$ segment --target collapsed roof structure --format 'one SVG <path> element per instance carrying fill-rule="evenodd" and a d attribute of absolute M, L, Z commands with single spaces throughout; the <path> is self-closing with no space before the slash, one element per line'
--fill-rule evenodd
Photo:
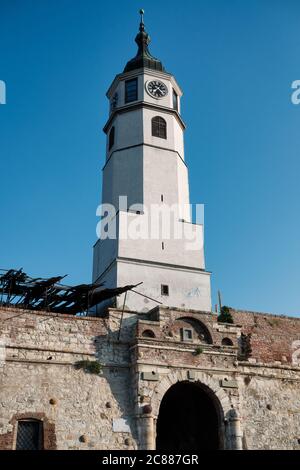
<path fill-rule="evenodd" d="M 97 304 L 131 290 L 138 285 L 128 285 L 111 289 L 106 287 L 102 284 L 83 284 L 72 286 L 64 285 L 60 283 L 66 276 L 59 276 L 47 278 L 33 278 L 27 275 L 22 268 L 18 270 L 13 269 L 5 270 L 0 269 L 0 305 L 8 306 L 12 306 L 20 308 L 40 311 L 41 310 L 57 313 L 69 314 L 74 315 L 86 312 Z"/>

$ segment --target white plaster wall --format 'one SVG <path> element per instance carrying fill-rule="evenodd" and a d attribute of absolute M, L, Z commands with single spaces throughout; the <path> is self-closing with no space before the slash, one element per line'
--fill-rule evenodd
<path fill-rule="evenodd" d="M 154 220 L 148 213 L 138 215 L 134 213 L 120 212 L 116 218 L 116 239 L 112 239 L 98 240 L 94 248 L 93 279 L 96 280 L 117 257 L 129 258 L 149 261 L 153 262 L 173 264 L 179 266 L 187 266 L 199 269 L 205 269 L 204 251 L 203 242 L 203 226 L 177 221 L 175 226 L 178 226 L 178 234 L 183 236 L 179 239 L 175 239 L 172 232 L 169 239 L 165 237 L 163 232 L 157 231 L 152 231 L 151 224 L 154 224 Z M 157 236 L 157 238 L 151 239 L 152 234 Z"/>
<path fill-rule="evenodd" d="M 174 131 L 173 129 L 174 139 L 174 148 L 180 155 L 180 156 L 183 160 L 185 159 L 184 152 L 184 131 L 178 120 L 174 117 L 173 120 L 173 125 Z"/>
<path fill-rule="evenodd" d="M 115 261 L 111 263 L 106 266 L 100 261 L 98 265 L 99 266 L 95 265 L 93 275 L 93 282 L 102 282 L 105 286 L 109 288 L 118 287 L 118 281 L 117 276 L 116 263 Z"/>
<path fill-rule="evenodd" d="M 128 199 L 128 206 L 138 203 L 143 203 L 143 160 L 141 147 L 136 147 L 119 152 L 115 152 L 106 165 L 103 170 L 103 182 L 102 203 L 108 203 L 113 205 L 118 211 L 119 205 L 119 195 L 127 195 Z"/>
<path fill-rule="evenodd" d="M 100 238 L 94 246 L 93 255 L 93 282 L 97 280 L 98 278 L 117 257 L 118 255 L 118 239 L 110 239 L 100 240 Z"/>
<path fill-rule="evenodd" d="M 190 204 L 189 198 L 188 171 L 186 166 L 177 153 L 169 151 L 148 147 L 144 147 L 144 197 L 145 205 L 147 206 L 153 203 L 161 203 L 161 195 L 163 195 L 163 202 L 168 205 L 176 204 L 183 206 L 178 217 L 187 221 L 191 221 L 190 212 L 185 206 Z"/>
<path fill-rule="evenodd" d="M 157 265 L 122 261 L 118 261 L 117 273 L 118 285 L 143 283 L 137 290 L 142 293 L 161 302 L 166 306 L 207 311 L 211 311 L 210 274 L 205 272 L 201 272 L 185 269 L 181 269 L 177 267 L 173 269 Z M 131 310 L 142 312 L 146 312 L 158 304 L 132 292 L 128 292 L 126 302 L 127 307 Z M 169 296 L 161 296 L 161 284 L 165 284 L 169 286 Z M 118 297 L 117 301 L 117 305 L 122 307 L 124 299 L 124 295 Z"/>
<path fill-rule="evenodd" d="M 170 205 L 175 204 L 189 204 L 188 172 L 187 168 L 177 153 L 167 150 L 145 146 L 141 146 L 116 152 L 111 157 L 103 169 L 103 183 L 102 202 L 113 204 L 118 211 L 119 205 L 119 195 L 127 195 L 128 199 L 128 207 L 138 203 L 147 205 L 161 203 L 161 195 L 163 195 L 163 202 Z M 182 218 L 190 222 L 190 216 L 187 212 Z"/>
<path fill-rule="evenodd" d="M 144 171 L 144 197 L 145 205 L 148 206 L 153 203 L 161 203 L 161 195 L 163 194 L 164 203 L 169 205 L 178 204 L 178 197 L 179 199 L 178 189 L 177 170 L 179 157 L 176 153 L 168 151 L 149 147 L 144 147 L 144 159 L 143 163 Z"/>
<path fill-rule="evenodd" d="M 106 287 L 124 286 L 130 284 L 137 284 L 143 281 L 143 284 L 137 288 L 138 291 L 160 302 L 165 306 L 206 311 L 211 311 L 210 273 L 203 271 L 198 271 L 192 268 L 169 267 L 158 263 L 157 264 L 131 260 L 117 259 L 97 281 L 103 282 Z M 132 292 L 127 293 L 126 305 L 129 310 L 141 312 L 146 312 L 158 305 L 157 303 Z M 161 284 L 169 285 L 169 296 L 161 296 Z M 116 298 L 117 306 L 122 308 L 124 300 L 124 294 Z"/>
<path fill-rule="evenodd" d="M 139 100 L 162 107 L 155 110 L 144 108 L 119 114 L 113 120 L 111 124 L 115 126 L 115 143 L 108 156 L 109 158 L 103 170 L 103 188 L 102 201 L 113 205 L 119 211 L 119 196 L 127 196 L 127 209 L 134 204 L 143 205 L 144 213 L 139 215 L 122 211 L 116 216 L 120 223 L 118 241 L 104 241 L 96 244 L 94 259 L 94 279 L 98 278 L 110 266 L 108 270 L 102 277 L 110 288 L 144 281 L 143 288 L 147 294 L 156 298 L 161 297 L 161 284 L 170 285 L 170 297 L 163 297 L 163 302 L 169 306 L 207 310 L 211 310 L 209 274 L 197 270 L 205 268 L 203 242 L 203 226 L 190 223 L 188 171 L 183 159 L 184 155 L 183 128 L 176 117 L 168 112 L 168 108 L 173 108 L 172 93 L 174 87 L 179 97 L 183 94 L 172 76 L 158 72 L 145 72 L 141 71 L 120 76 L 117 83 L 111 89 L 108 96 L 112 96 L 115 91 L 119 93 L 118 107 L 124 106 L 124 80 L 138 76 Z M 156 239 L 150 231 L 151 224 L 155 230 L 161 224 L 161 220 L 149 221 L 148 216 L 152 203 L 158 207 L 178 205 L 186 208 L 178 210 L 178 217 L 173 219 L 174 226 L 168 234 L 156 232 Z M 158 79 L 165 83 L 169 91 L 166 97 L 159 100 L 152 97 L 146 92 L 145 85 L 151 79 Z M 167 122 L 167 140 L 152 136 L 151 119 L 158 115 L 162 116 Z M 131 295 L 130 308 L 142 311 L 146 308 L 144 298 Z M 128 227 L 134 220 L 143 236 L 137 239 L 128 234 Z M 178 239 L 174 238 L 174 230 L 180 227 L 185 229 L 176 231 L 183 234 Z M 160 198 L 163 194 L 163 204 Z"/>
<path fill-rule="evenodd" d="M 182 159 L 184 159 L 183 138 L 183 130 L 179 124 L 175 116 L 166 112 L 162 110 L 155 110 L 144 108 L 142 116 L 143 122 L 143 127 L 144 143 L 146 144 L 160 147 L 173 150 L 179 153 Z M 152 128 L 151 119 L 156 116 L 160 116 L 166 121 L 167 125 L 167 139 L 152 136 Z"/>
<path fill-rule="evenodd" d="M 137 109 L 122 114 L 116 115 L 112 122 L 107 135 L 107 160 L 111 154 L 117 150 L 136 145 L 143 143 L 143 114 L 142 109 Z M 108 151 L 109 135 L 110 130 L 114 126 L 115 128 L 115 141 L 113 147 Z"/>
<path fill-rule="evenodd" d="M 182 238 L 178 239 L 173 238 L 173 233 L 170 234 L 172 238 L 163 237 L 159 232 L 153 231 L 159 238 L 151 239 L 151 225 L 154 219 L 145 214 L 138 215 L 131 213 L 127 213 L 123 212 L 119 214 L 119 241 L 118 256 L 123 257 L 172 264 L 179 266 L 187 266 L 199 269 L 205 269 L 203 243 L 203 226 L 194 224 L 179 222 L 175 222 L 178 227 L 178 234 L 180 234 L 179 230 L 182 230 Z M 136 235 L 136 239 L 132 239 L 132 234 Z M 164 247 L 161 246 L 163 241 Z"/>
<path fill-rule="evenodd" d="M 180 209 L 179 218 L 184 220 L 187 222 L 192 222 L 191 215 L 191 208 L 188 206 L 190 205 L 189 188 L 188 171 L 187 167 L 181 159 L 177 157 L 177 173 L 178 195 L 178 202 Z"/>
<path fill-rule="evenodd" d="M 183 130 L 176 118 L 173 115 L 161 110 L 154 110 L 143 108 L 136 110 L 132 110 L 115 116 L 108 131 L 107 136 L 106 161 L 110 157 L 113 152 L 128 147 L 144 143 L 150 145 L 173 150 L 179 153 L 180 157 L 184 160 L 183 134 Z M 167 122 L 167 139 L 152 136 L 152 126 L 151 119 L 156 116 L 161 116 Z M 115 142 L 110 151 L 108 147 L 109 139 L 109 134 L 112 127 L 115 127 Z"/>

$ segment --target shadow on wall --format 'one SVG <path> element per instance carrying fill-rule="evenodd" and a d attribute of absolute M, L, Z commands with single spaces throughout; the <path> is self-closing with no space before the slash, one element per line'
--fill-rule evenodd
<path fill-rule="evenodd" d="M 118 434 L 124 438 L 124 448 L 133 449 L 137 447 L 134 442 L 138 440 L 138 434 L 135 419 L 135 394 L 133 390 L 133 372 L 130 366 L 131 360 L 129 347 L 135 331 L 134 325 L 136 320 L 136 315 L 133 315 L 129 318 L 123 318 L 121 331 L 118 327 L 120 317 L 116 314 L 111 313 L 109 318 L 102 319 L 106 329 L 106 334 L 95 337 L 96 357 L 102 366 L 101 376 L 107 380 L 112 396 L 102 397 L 105 402 L 106 411 L 103 415 L 102 419 L 111 420 L 112 432 Z"/>

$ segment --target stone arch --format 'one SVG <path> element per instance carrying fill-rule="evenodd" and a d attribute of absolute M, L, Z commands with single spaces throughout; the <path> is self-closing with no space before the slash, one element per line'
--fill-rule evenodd
<path fill-rule="evenodd" d="M 178 316 L 175 321 L 175 322 L 179 322 L 181 321 L 185 323 L 190 325 L 199 335 L 202 334 L 203 336 L 203 341 L 209 344 L 213 344 L 213 341 L 211 333 L 205 324 L 197 318 L 192 317 L 188 316 Z"/>
<path fill-rule="evenodd" d="M 153 390 L 151 398 L 151 403 L 153 416 L 157 418 L 159 411 L 160 404 L 163 397 L 170 387 L 178 382 L 183 381 L 187 381 L 187 371 L 174 371 L 163 378 L 154 390 Z M 218 400 L 224 417 L 228 416 L 229 413 L 232 408 L 228 397 L 224 391 L 219 385 L 219 381 L 215 379 L 208 374 L 204 372 L 197 371 L 197 377 L 195 381 L 206 387 Z"/>
<path fill-rule="evenodd" d="M 218 428 L 220 448 L 227 448 L 231 445 L 229 441 L 230 438 L 228 434 L 228 419 L 232 410 L 232 406 L 228 397 L 224 391 L 220 386 L 218 380 L 213 378 L 212 376 L 204 372 L 197 371 L 195 380 L 189 381 L 187 377 L 187 370 L 183 371 L 174 371 L 164 377 L 153 391 L 151 397 L 151 401 L 152 415 L 154 419 L 154 433 L 153 437 L 156 442 L 156 425 L 158 418 L 161 403 L 165 395 L 172 386 L 182 382 L 190 382 L 199 385 L 211 398 L 214 402 L 219 419 L 219 428 Z"/>

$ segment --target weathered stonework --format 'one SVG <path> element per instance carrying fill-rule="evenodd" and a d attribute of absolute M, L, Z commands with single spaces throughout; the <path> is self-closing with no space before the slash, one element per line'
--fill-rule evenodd
<path fill-rule="evenodd" d="M 16 444 L 17 422 L 23 419 L 37 419 L 43 423 L 44 449 L 155 449 L 157 422 L 162 401 L 171 387 L 179 383 L 193 383 L 213 400 L 218 416 L 219 447 L 229 449 L 299 449 L 300 428 L 300 363 L 296 363 L 293 343 L 300 341 L 300 320 L 257 313 L 231 311 L 235 324 L 220 324 L 213 313 L 159 307 L 144 315 L 125 311 L 122 319 L 122 311 L 111 308 L 105 318 L 76 317 L 2 307 L 0 311 L 0 338 L 4 344 L 5 356 L 0 365 L 0 449 L 14 449 Z M 98 374 L 92 374 L 75 367 L 76 362 L 84 360 L 99 361 L 102 371 Z M 241 353 L 241 334 L 251 334 L 251 354 L 246 360 Z M 184 329 L 192 330 L 190 341 L 184 341 L 181 336 Z"/>

